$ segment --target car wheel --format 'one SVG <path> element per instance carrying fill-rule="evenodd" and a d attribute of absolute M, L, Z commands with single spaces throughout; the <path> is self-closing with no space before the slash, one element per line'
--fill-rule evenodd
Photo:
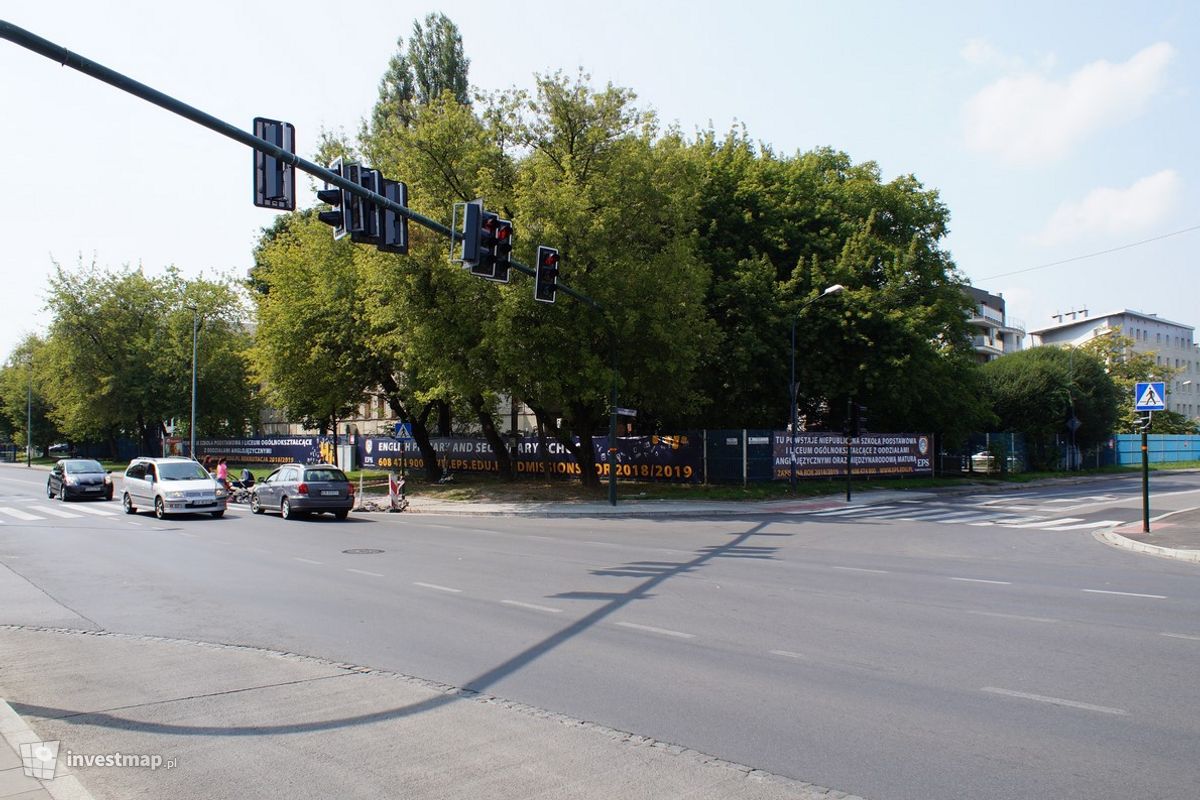
<path fill-rule="evenodd" d="M 48 480 L 47 485 L 47 495 L 48 499 L 52 499 L 55 497 L 55 493 Z"/>
<path fill-rule="evenodd" d="M 218 519 L 222 517 L 226 511 L 222 510 L 218 510 L 220 511 L 211 512 L 213 517 Z"/>
<path fill-rule="evenodd" d="M 341 510 L 337 510 L 333 512 L 336 519 L 340 520 L 344 520 L 347 518 L 349 511 L 347 510 L 343 509 Z"/>
<path fill-rule="evenodd" d="M 258 495 L 256 493 L 251 495 L 250 502 L 250 506 L 253 513 L 257 514 L 261 514 L 265 513 L 265 509 L 261 505 Z"/>
<path fill-rule="evenodd" d="M 291 519 L 293 515 L 290 506 L 288 499 L 286 497 L 282 499 L 280 507 L 281 516 L 285 519 Z"/>
<path fill-rule="evenodd" d="M 107 492 L 105 498 L 106 501 L 111 501 L 113 498 L 113 489 L 110 487 Z"/>
<path fill-rule="evenodd" d="M 67 491 L 65 483 L 60 486 L 58 498 L 61 502 L 67 502 Z"/>
<path fill-rule="evenodd" d="M 166 514 L 165 509 L 165 505 L 162 497 L 156 497 L 155 499 L 154 512 L 156 517 L 160 520 L 164 519 Z"/>
<path fill-rule="evenodd" d="M 122 502 L 123 510 L 128 514 L 136 514 L 136 509 L 128 492 L 124 492 L 122 498 Z"/>

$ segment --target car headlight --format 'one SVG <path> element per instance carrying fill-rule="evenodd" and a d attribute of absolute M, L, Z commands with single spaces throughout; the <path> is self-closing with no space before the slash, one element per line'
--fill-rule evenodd
<path fill-rule="evenodd" d="M 104 477 L 104 484 L 107 485 L 112 485 L 112 479 L 110 475 L 106 474 Z"/>
<path fill-rule="evenodd" d="M 169 491 L 164 493 L 165 498 L 169 500 L 182 500 L 185 496 L 184 492 L 180 491 Z"/>
<path fill-rule="evenodd" d="M 215 494 L 218 499 L 227 497 L 228 493 L 224 488 L 218 488 L 215 490 Z"/>

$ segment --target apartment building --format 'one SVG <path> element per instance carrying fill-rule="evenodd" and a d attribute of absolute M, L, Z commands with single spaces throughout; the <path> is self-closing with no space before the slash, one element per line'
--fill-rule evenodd
<path fill-rule="evenodd" d="M 1132 339 L 1134 352 L 1153 354 L 1157 365 L 1177 370 L 1167 388 L 1166 409 L 1200 420 L 1200 346 L 1194 340 L 1194 327 L 1164 319 L 1155 314 L 1148 314 L 1127 309 L 1106 314 L 1092 315 L 1085 309 L 1054 315 L 1055 324 L 1030 332 L 1035 344 L 1077 345 L 1116 329 Z"/>
<path fill-rule="evenodd" d="M 973 311 L 968 314 L 968 322 L 973 328 L 972 343 L 978 359 L 982 363 L 1022 349 L 1025 332 L 1021 324 L 1008 319 L 1005 308 L 1005 301 L 1002 294 L 994 295 L 983 290 L 968 286 L 963 288 L 975 304 Z"/>

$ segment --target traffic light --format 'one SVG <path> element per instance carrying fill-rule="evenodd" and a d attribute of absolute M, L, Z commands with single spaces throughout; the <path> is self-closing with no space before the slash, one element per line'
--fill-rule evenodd
<path fill-rule="evenodd" d="M 379 212 L 379 239 L 377 246 L 380 251 L 393 253 L 406 254 L 408 250 L 408 218 L 388 208 L 381 208 Z M 407 208 L 408 202 L 407 185 L 403 182 L 386 179 L 382 179 L 383 189 L 381 194 L 389 200 Z"/>
<path fill-rule="evenodd" d="M 560 259 L 560 255 L 557 249 L 544 246 L 539 246 L 537 251 L 534 300 L 542 302 L 554 303 L 556 298 Z"/>
<path fill-rule="evenodd" d="M 496 246 L 498 241 L 499 217 L 495 212 L 481 211 L 478 237 L 477 258 L 474 264 L 468 264 L 472 275 L 488 278 L 494 278 L 495 272 Z"/>
<path fill-rule="evenodd" d="M 483 208 L 481 199 L 461 204 L 464 209 L 463 226 L 460 232 L 460 238 L 461 247 L 458 260 L 462 262 L 464 267 L 472 267 L 479 261 L 480 230 L 481 227 Z M 455 205 L 455 212 L 456 219 L 459 205 Z"/>
<path fill-rule="evenodd" d="M 351 240 L 357 243 L 378 244 L 380 223 L 379 216 L 380 208 L 373 203 L 362 198 L 352 195 L 354 199 L 360 202 L 363 210 L 361 227 L 357 230 L 351 230 Z M 359 168 L 357 182 L 367 189 L 377 194 L 382 194 L 382 176 L 379 171 L 371 168 Z"/>
<path fill-rule="evenodd" d="M 290 211 L 295 210 L 295 166 L 258 150 L 254 150 L 254 204 L 259 207 Z M 256 117 L 253 122 L 255 136 L 291 153 L 295 153 L 295 127 L 289 123 Z"/>
<path fill-rule="evenodd" d="M 335 239 L 340 239 L 346 235 L 348 227 L 345 216 L 348 205 L 348 193 L 342 189 L 325 183 L 325 188 L 317 192 L 318 200 L 330 206 L 332 210 L 319 212 L 318 217 L 319 221 L 332 226 Z M 340 176 L 344 175 L 342 161 L 339 157 L 329 167 L 330 171 Z"/>
<path fill-rule="evenodd" d="M 368 232 L 366 217 L 366 201 L 347 190 L 327 184 L 325 188 L 317 193 L 318 199 L 333 207 L 330 211 L 318 213 L 318 220 L 334 227 L 334 238 L 339 239 L 349 234 L 353 240 L 361 241 L 363 234 Z M 346 164 L 339 158 L 332 163 L 329 170 L 357 184 L 363 184 L 361 165 L 352 163 Z"/>
<path fill-rule="evenodd" d="M 493 266 L 491 279 L 498 282 L 507 283 L 509 279 L 509 275 L 511 264 L 511 253 L 513 245 L 513 226 L 510 220 L 497 219 L 496 223 L 495 242 L 493 249 Z"/>

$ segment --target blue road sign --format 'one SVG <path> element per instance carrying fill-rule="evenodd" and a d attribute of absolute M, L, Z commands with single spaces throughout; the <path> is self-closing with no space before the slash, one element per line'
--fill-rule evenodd
<path fill-rule="evenodd" d="M 1165 410 L 1165 382 L 1137 382 L 1134 393 L 1136 411 L 1160 411 Z"/>
<path fill-rule="evenodd" d="M 411 440 L 413 437 L 410 423 L 405 423 L 399 422 L 395 424 L 395 429 L 394 438 L 399 439 Z"/>

